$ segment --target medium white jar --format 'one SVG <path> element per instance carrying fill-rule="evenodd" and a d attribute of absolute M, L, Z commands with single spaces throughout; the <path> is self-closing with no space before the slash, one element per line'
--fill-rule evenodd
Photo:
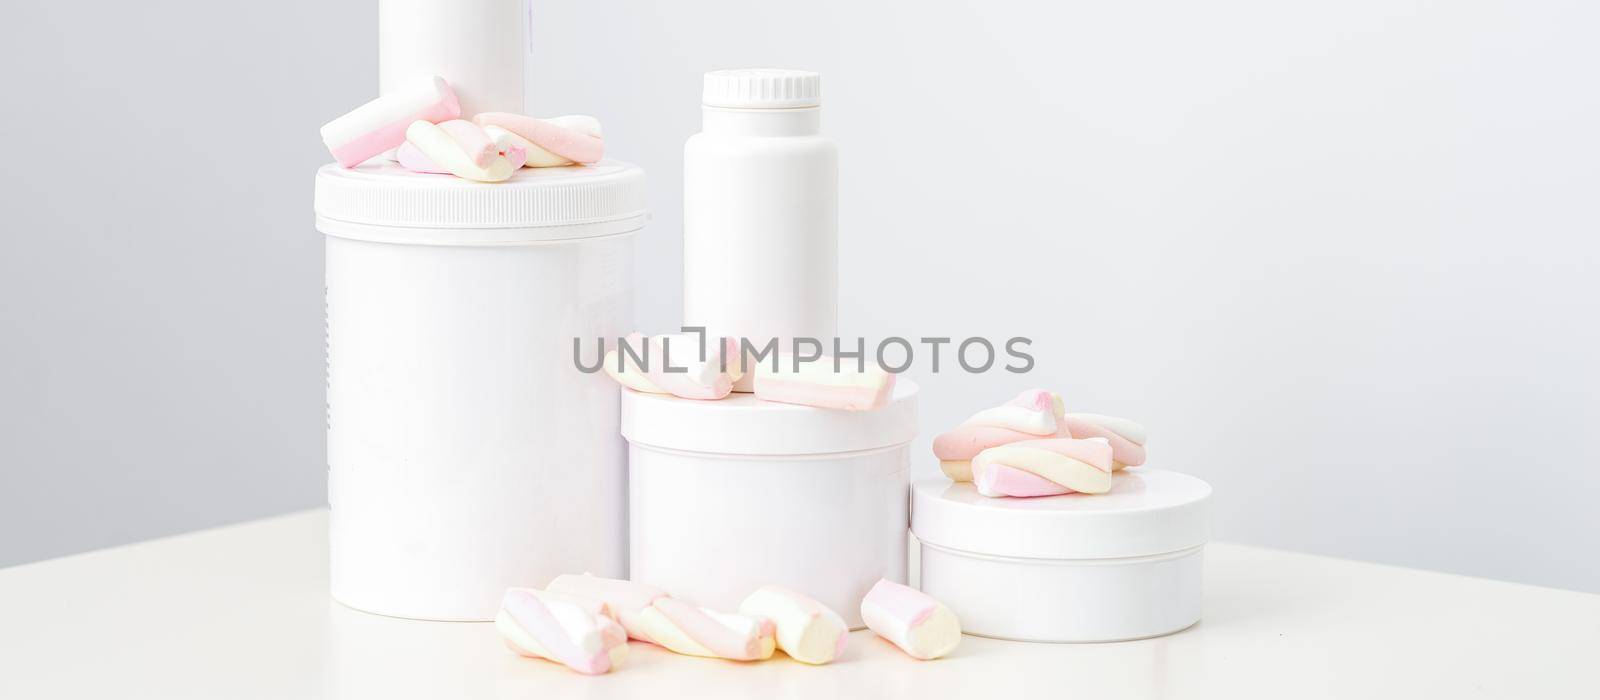
<path fill-rule="evenodd" d="M 778 584 L 803 592 L 839 613 L 854 628 L 862 627 L 858 603 L 879 578 L 906 581 L 908 443 L 916 436 L 916 385 L 902 379 L 887 407 L 873 411 L 849 412 L 767 402 L 742 393 L 720 401 L 697 401 L 623 390 L 622 431 L 630 446 L 630 576 L 689 601 L 716 609 L 734 610 L 744 597 L 761 585 Z"/>
<path fill-rule="evenodd" d="M 626 575 L 626 469 L 615 386 L 604 374 L 585 374 L 574 367 L 573 339 L 613 338 L 632 330 L 632 236 L 646 221 L 642 172 L 632 165 L 607 161 L 596 166 L 523 170 L 504 183 L 475 183 L 447 176 L 415 174 L 380 160 L 352 169 L 324 166 L 316 180 L 317 228 L 325 234 L 331 594 L 349 607 L 395 616 L 447 620 L 491 620 L 507 586 L 542 586 L 557 574 L 588 571 L 607 576 Z"/>
<path fill-rule="evenodd" d="M 918 481 L 912 489 L 912 529 L 920 545 L 920 589 L 947 604 L 958 615 L 965 633 L 1011 640 L 1054 642 L 1107 642 L 1160 636 L 1190 627 L 1201 618 L 1202 552 L 1208 537 L 1206 507 L 1212 488 L 1197 478 L 1169 471 L 1134 468 L 1118 472 L 1111 492 L 1098 495 L 1077 494 L 1034 498 L 990 498 L 979 495 L 970 482 L 954 483 L 941 478 Z"/>
<path fill-rule="evenodd" d="M 792 337 L 818 338 L 826 349 L 837 331 L 837 146 L 820 132 L 820 78 L 815 72 L 745 68 L 707 73 L 704 82 L 702 131 L 686 141 L 684 157 L 684 324 L 707 328 L 711 337 L 749 338 L 758 347 L 777 338 L 780 351 L 788 353 Z M 735 389 L 750 391 L 750 380 L 745 378 Z"/>

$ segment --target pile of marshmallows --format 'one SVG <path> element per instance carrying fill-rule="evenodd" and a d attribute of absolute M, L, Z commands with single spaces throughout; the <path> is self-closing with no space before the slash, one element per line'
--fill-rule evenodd
<path fill-rule="evenodd" d="M 522 167 L 548 167 L 597 162 L 603 157 L 604 145 L 598 120 L 582 115 L 540 119 L 503 112 L 478 113 L 470 121 L 462 119 L 458 98 L 445 80 L 435 75 L 412 87 L 383 95 L 322 126 L 321 137 L 339 165 L 349 168 L 393 149 L 400 164 L 413 172 L 448 174 L 479 182 L 503 182 Z"/>
<path fill-rule="evenodd" d="M 1101 494 L 1111 490 L 1114 471 L 1145 463 L 1146 429 L 1132 420 L 1089 413 L 1064 413 L 1064 403 L 1059 395 L 1041 388 L 1025 391 L 1005 404 L 978 412 L 957 427 L 935 438 L 933 448 L 945 474 L 954 481 L 973 481 L 979 494 L 991 497 L 1033 497 L 1074 493 Z"/>
<path fill-rule="evenodd" d="M 698 334 L 671 334 L 646 337 L 634 332 L 616 349 L 609 351 L 602 360 L 605 372 L 623 386 L 636 391 L 699 400 L 719 400 L 736 390 L 751 391 L 761 400 L 841 410 L 861 411 L 880 408 L 887 404 L 893 392 L 895 375 L 872 363 L 840 360 L 836 370 L 834 358 L 823 356 L 801 361 L 792 356 L 769 357 L 746 367 L 737 341 L 725 338 L 702 354 Z"/>
<path fill-rule="evenodd" d="M 778 649 L 806 664 L 826 664 L 840 657 L 846 645 L 849 630 L 838 614 L 805 595 L 777 586 L 763 586 L 743 600 L 737 613 L 718 612 L 687 603 L 643 583 L 584 575 L 558 575 L 545 589 L 509 588 L 494 623 L 509 648 L 520 655 L 553 661 L 585 674 L 604 674 L 618 667 L 626 655 L 629 639 L 656 644 L 679 654 L 744 661 L 766 660 Z M 960 643 L 960 623 L 947 607 L 920 591 L 883 579 L 862 599 L 860 613 L 869 628 L 917 659 L 934 659 L 949 653 Z"/>

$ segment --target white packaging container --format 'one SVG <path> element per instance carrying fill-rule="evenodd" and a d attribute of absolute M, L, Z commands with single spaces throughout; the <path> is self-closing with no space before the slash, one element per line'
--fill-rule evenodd
<path fill-rule="evenodd" d="M 388 94 L 431 76 L 441 76 L 450 83 L 460 102 L 464 119 L 482 111 L 524 112 L 524 61 L 529 49 L 530 11 L 528 0 L 380 0 L 378 11 L 379 94 Z"/>
<path fill-rule="evenodd" d="M 761 585 L 780 584 L 810 596 L 839 613 L 853 629 L 862 626 L 858 603 L 879 578 L 906 581 L 908 444 L 916 436 L 916 385 L 901 380 L 889 405 L 875 411 L 847 412 L 760 401 L 745 393 L 718 401 L 697 401 L 623 390 L 621 430 L 630 443 L 630 570 L 633 578 L 713 609 L 734 611 L 742 599 Z"/>
<path fill-rule="evenodd" d="M 604 374 L 584 374 L 574 367 L 573 339 L 613 338 L 632 330 L 632 235 L 646 223 L 642 170 L 610 160 L 596 166 L 521 170 L 508 182 L 488 184 L 409 172 L 379 159 L 352 170 L 326 165 L 316 177 L 317 228 L 325 234 L 331 594 L 350 607 L 394 616 L 449 620 L 491 620 L 506 586 L 543 586 L 557 574 L 588 571 L 607 576 L 626 576 L 626 468 L 615 385 Z"/>
<path fill-rule="evenodd" d="M 1212 489 L 1200 479 L 1169 471 L 1135 468 L 1118 472 L 1111 492 L 1098 495 L 1075 494 L 1036 498 L 988 498 L 977 494 L 971 482 L 953 483 L 942 478 L 917 481 L 912 490 L 912 529 L 920 545 L 920 589 L 948 605 L 958 615 L 965 633 L 1011 640 L 1053 642 L 1102 642 L 1146 638 L 1175 632 L 1193 625 L 1201 617 L 1202 551 L 1208 537 L 1206 506 Z"/>
<path fill-rule="evenodd" d="M 837 146 L 820 133 L 820 77 L 805 71 L 751 69 L 716 71 L 704 76 L 703 131 L 691 137 L 685 145 L 684 188 L 684 321 L 686 326 L 704 326 L 712 337 L 748 338 L 759 347 L 778 338 L 780 351 L 788 352 L 791 337 L 820 338 L 827 353 L 837 332 Z M 748 378 L 735 387 L 748 392 Z"/>

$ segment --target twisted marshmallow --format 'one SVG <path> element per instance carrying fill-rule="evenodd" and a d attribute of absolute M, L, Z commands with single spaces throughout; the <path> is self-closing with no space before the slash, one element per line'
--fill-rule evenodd
<path fill-rule="evenodd" d="M 770 620 L 774 628 L 776 646 L 793 659 L 810 664 L 826 664 L 839 657 L 845 648 L 849 631 L 847 625 L 837 613 L 811 598 L 784 588 L 770 585 L 762 587 L 744 599 L 739 608 L 741 614 Z"/>
<path fill-rule="evenodd" d="M 483 182 L 499 182 L 510 178 L 516 169 L 506 156 L 501 155 L 481 129 L 469 122 L 454 120 L 439 124 L 419 120 L 412 123 L 405 132 L 405 140 L 434 167 L 465 179 Z M 488 158 L 484 157 L 484 152 L 490 152 Z"/>
<path fill-rule="evenodd" d="M 743 374 L 733 339 L 722 339 L 719 347 L 709 349 L 704 360 L 699 359 L 699 336 L 688 334 L 675 334 L 646 337 L 634 332 L 625 339 L 626 344 L 640 354 L 643 368 L 636 362 L 635 356 L 620 349 L 609 351 L 603 359 L 603 367 L 606 373 L 625 387 L 645 393 L 669 394 L 683 398 L 706 400 L 722 399 L 731 393 L 733 383 Z M 683 368 L 685 372 L 667 372 L 669 362 L 673 368 Z"/>
<path fill-rule="evenodd" d="M 1109 492 L 1113 482 L 1112 446 L 1103 438 L 1074 439 L 1066 438 L 1054 438 L 1018 442 L 987 449 L 972 458 L 972 468 L 976 489 L 981 495 L 993 497 L 1013 496 L 1024 497 L 1055 495 L 1077 492 L 1095 494 Z"/>
<path fill-rule="evenodd" d="M 578 575 L 564 574 L 557 577 L 546 587 L 547 591 L 581 599 L 586 599 L 603 603 L 631 638 L 647 642 L 653 641 L 645 633 L 639 615 L 656 600 L 668 596 L 665 592 L 650 586 L 626 580 L 597 577 L 589 574 Z"/>
<path fill-rule="evenodd" d="M 584 674 L 603 674 L 619 666 L 627 652 L 627 633 L 609 614 L 604 604 L 531 589 L 513 588 L 506 591 L 501 608 L 495 619 L 495 626 L 509 648 L 521 655 L 551 660 Z"/>
<path fill-rule="evenodd" d="M 770 658 L 775 648 L 774 627 L 772 621 L 747 615 L 716 612 L 668 597 L 656 599 L 640 613 L 639 620 L 644 632 L 653 642 L 679 654 L 737 660 L 761 660 Z"/>
<path fill-rule="evenodd" d="M 861 363 L 839 360 L 838 371 L 834 368 L 835 358 L 824 356 L 814 361 L 797 363 L 792 356 L 780 356 L 773 362 L 761 362 L 755 368 L 754 395 L 761 400 L 841 410 L 872 410 L 886 406 L 893 391 L 896 377 L 874 363 Z"/>
<path fill-rule="evenodd" d="M 529 166 L 534 167 L 598 162 L 604 155 L 604 141 L 601 135 L 599 122 L 593 118 L 581 115 L 551 119 L 540 119 L 512 113 L 488 112 L 474 116 L 473 121 L 482 126 L 495 126 L 506 130 L 520 138 L 529 155 Z"/>
<path fill-rule="evenodd" d="M 1105 437 L 1113 451 L 1113 469 L 1118 470 L 1128 467 L 1142 465 L 1146 460 L 1146 430 L 1141 424 L 1127 419 L 1090 413 L 1070 413 L 1063 416 L 1064 428 L 1075 438 Z"/>
<path fill-rule="evenodd" d="M 496 127 L 480 128 L 471 122 L 460 120 L 451 120 L 438 124 L 472 160 L 476 167 L 486 168 L 493 164 L 493 157 L 497 155 L 505 157 L 513 171 L 522 167 L 528 156 L 526 149 L 514 142 L 512 134 Z M 414 172 L 438 174 L 452 174 L 449 170 L 437 164 L 408 140 L 396 149 L 396 159 L 400 165 Z"/>
<path fill-rule="evenodd" d="M 1062 422 L 1063 402 L 1058 395 L 1043 389 L 1029 389 L 1002 405 L 980 411 L 952 430 L 936 437 L 933 443 L 933 450 L 945 474 L 954 481 L 970 481 L 974 478 L 971 461 L 975 455 L 989 448 L 1016 442 L 1051 437 L 1071 437 Z"/>

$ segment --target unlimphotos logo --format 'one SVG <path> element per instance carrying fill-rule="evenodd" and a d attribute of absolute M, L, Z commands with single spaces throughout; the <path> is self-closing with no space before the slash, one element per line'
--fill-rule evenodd
<path fill-rule="evenodd" d="M 689 371 L 686 354 L 692 354 L 695 362 L 707 362 L 714 348 L 736 348 L 736 352 L 717 352 L 723 371 L 734 356 L 740 358 L 742 366 L 754 368 L 768 362 L 773 372 L 780 371 L 780 362 L 790 362 L 795 372 L 804 364 L 830 360 L 836 372 L 852 367 L 856 371 L 864 371 L 869 357 L 886 372 L 899 374 L 926 359 L 927 371 L 937 374 L 953 365 L 968 373 L 979 374 L 999 369 L 1018 374 L 1031 372 L 1036 362 L 1027 350 L 1033 341 L 1029 337 L 1010 337 L 999 345 L 984 337 L 969 337 L 958 340 L 950 336 L 921 337 L 914 340 L 899 336 L 890 336 L 877 341 L 869 355 L 867 338 L 836 338 L 794 337 L 784 349 L 776 338 L 759 345 L 746 338 L 712 343 L 704 327 L 687 326 L 681 328 L 682 335 L 670 337 L 673 342 L 660 343 L 660 357 L 652 358 L 651 343 L 621 338 L 615 338 L 617 371 L 623 371 L 625 362 L 649 372 L 653 362 L 660 362 L 659 372 L 684 373 Z M 596 336 L 591 361 L 584 361 L 583 338 L 573 339 L 573 363 L 580 372 L 593 373 L 602 370 L 607 352 L 607 339 Z M 943 352 L 954 356 L 951 363 Z M 685 353 L 684 342 L 691 346 Z"/>

